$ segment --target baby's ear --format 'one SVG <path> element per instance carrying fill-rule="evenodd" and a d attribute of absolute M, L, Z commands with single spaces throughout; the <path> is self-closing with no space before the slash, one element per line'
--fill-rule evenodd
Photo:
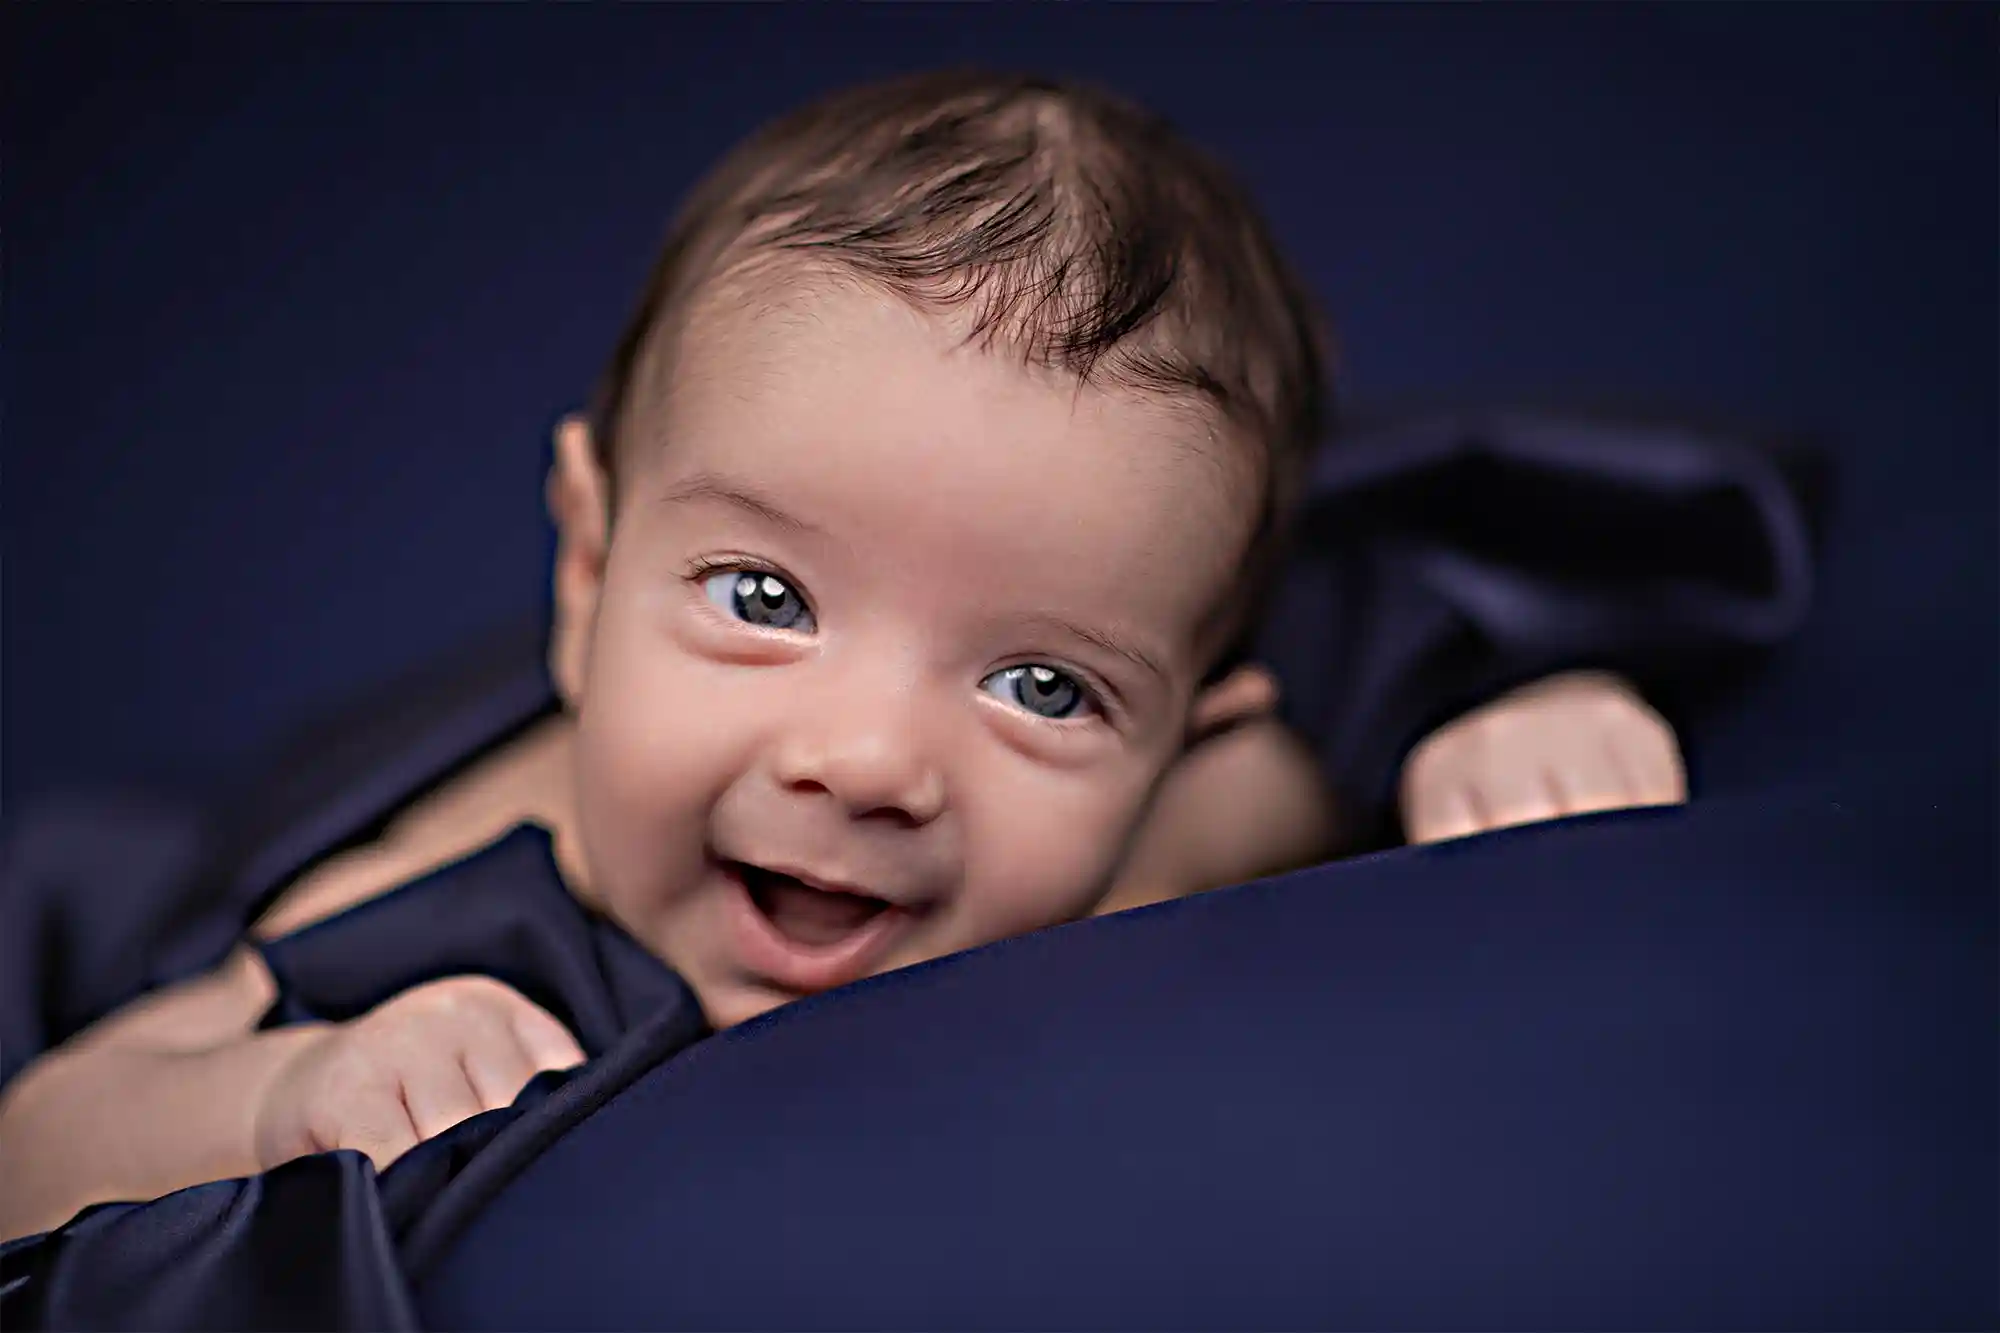
<path fill-rule="evenodd" d="M 554 436 L 555 449 L 545 488 L 546 503 L 557 537 L 553 579 L 554 613 L 549 654 L 550 672 L 559 694 L 573 710 L 579 703 L 587 671 L 588 651 L 608 545 L 608 483 L 598 459 L 589 426 L 580 416 L 570 415 L 558 423 Z"/>
<path fill-rule="evenodd" d="M 1192 701 L 1189 714 L 1187 743 L 1190 747 L 1208 738 L 1274 711 L 1279 698 L 1279 684 L 1270 672 L 1259 666 L 1247 664 L 1233 669 L 1219 681 L 1203 687 Z"/>

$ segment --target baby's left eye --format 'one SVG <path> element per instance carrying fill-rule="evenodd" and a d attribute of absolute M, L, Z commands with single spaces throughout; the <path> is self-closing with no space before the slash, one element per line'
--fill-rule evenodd
<path fill-rule="evenodd" d="M 995 672 L 981 682 L 981 689 L 1039 717 L 1061 720 L 1084 715 L 1095 706 L 1088 690 L 1072 676 L 1058 669 L 1037 664 L 1011 667 Z"/>
<path fill-rule="evenodd" d="M 809 633 L 816 629 L 811 611 L 791 583 L 775 574 L 751 570 L 729 570 L 709 575 L 703 582 L 704 594 L 709 601 L 735 618 L 755 626 Z"/>

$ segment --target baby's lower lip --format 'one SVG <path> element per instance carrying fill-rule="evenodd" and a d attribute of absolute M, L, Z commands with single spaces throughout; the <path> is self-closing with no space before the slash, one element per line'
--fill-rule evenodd
<path fill-rule="evenodd" d="M 909 928 L 914 916 L 909 910 L 889 904 L 857 928 L 826 944 L 807 944 L 786 935 L 758 908 L 739 866 L 725 862 L 719 867 L 725 883 L 730 928 L 741 964 L 756 977 L 783 990 L 806 994 L 835 988 L 868 976 Z"/>

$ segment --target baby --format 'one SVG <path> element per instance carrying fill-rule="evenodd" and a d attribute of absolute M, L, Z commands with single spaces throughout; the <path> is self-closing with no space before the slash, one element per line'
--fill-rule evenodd
<path fill-rule="evenodd" d="M 1023 79 L 947 74 L 848 92 L 782 121 L 734 152 L 687 202 L 588 419 L 563 423 L 547 491 L 558 534 L 551 671 L 564 707 L 412 805 L 373 842 L 311 869 L 256 924 L 256 938 L 284 936 L 476 851 L 523 822 L 545 827 L 568 891 L 684 978 L 717 1028 L 865 977 L 1083 916 L 1322 859 L 1334 846 L 1310 761 L 1271 719 L 1275 683 L 1241 658 L 1323 422 L 1320 338 L 1306 297 L 1238 188 L 1155 120 L 1109 97 Z M 50 1226 L 92 1201 L 144 1197 L 344 1146 L 386 1163 L 462 1119 L 509 1103 L 536 1074 L 584 1057 L 563 1023 L 495 979 L 457 975 L 401 992 L 356 1020 L 258 1030 L 275 982 L 249 945 L 218 968 L 112 1015 L 26 1070 L 0 1105 L 0 1235 Z M 1579 809 L 1680 798 L 1672 735 L 1615 679 L 1580 675 L 1548 681 L 1439 732 L 1405 768 L 1404 809 L 1414 837 L 1445 836 Z"/>

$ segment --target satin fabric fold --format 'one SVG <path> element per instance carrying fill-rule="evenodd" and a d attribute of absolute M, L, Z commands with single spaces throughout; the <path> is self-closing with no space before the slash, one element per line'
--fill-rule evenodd
<path fill-rule="evenodd" d="M 1393 799 L 1403 757 L 1418 740 L 1453 717 L 1507 690 L 1559 670 L 1591 666 L 1627 674 L 1685 731 L 1716 687 L 1800 628 L 1813 598 L 1813 459 L 1686 427 L 1596 422 L 1525 412 L 1439 414 L 1391 423 L 1340 439 L 1315 461 L 1294 550 L 1257 647 L 1283 683 L 1285 719 L 1313 743 L 1365 845 L 1395 841 Z"/>
<path fill-rule="evenodd" d="M 201 1185 L 149 1203 L 98 1206 L 51 1233 L 0 1249 L 0 1325 L 8 1328 L 415 1329 L 398 1243 L 413 1230 L 433 1249 L 506 1178 L 494 1166 L 538 1149 L 540 1124 L 566 1125 L 628 1079 L 635 1055 L 649 1067 L 707 1034 L 699 1006 L 680 977 L 607 920 L 583 908 L 560 881 L 547 831 L 524 826 L 459 862 L 261 948 L 280 991 L 263 1025 L 352 1019 L 411 987 L 458 974 L 490 975 L 520 990 L 570 1027 L 592 1062 L 576 1070 L 539 1075 L 510 1107 L 476 1116 L 411 1150 L 379 1178 L 365 1156 L 347 1150 L 300 1159 L 253 1178 Z M 629 1035 L 638 1041 L 631 1054 L 616 1054 Z M 495 1162 L 484 1157 L 497 1140 L 504 1150 Z"/>
<path fill-rule="evenodd" d="M 526 825 L 460 861 L 260 948 L 279 991 L 263 1027 L 310 1021 L 344 1022 L 359 1017 L 396 994 L 432 981 L 460 975 L 483 975 L 502 981 L 557 1017 L 592 1058 L 604 1053 L 630 1028 L 662 1007 L 693 1002 L 679 976 L 614 924 L 579 904 L 560 879 L 547 831 Z"/>

